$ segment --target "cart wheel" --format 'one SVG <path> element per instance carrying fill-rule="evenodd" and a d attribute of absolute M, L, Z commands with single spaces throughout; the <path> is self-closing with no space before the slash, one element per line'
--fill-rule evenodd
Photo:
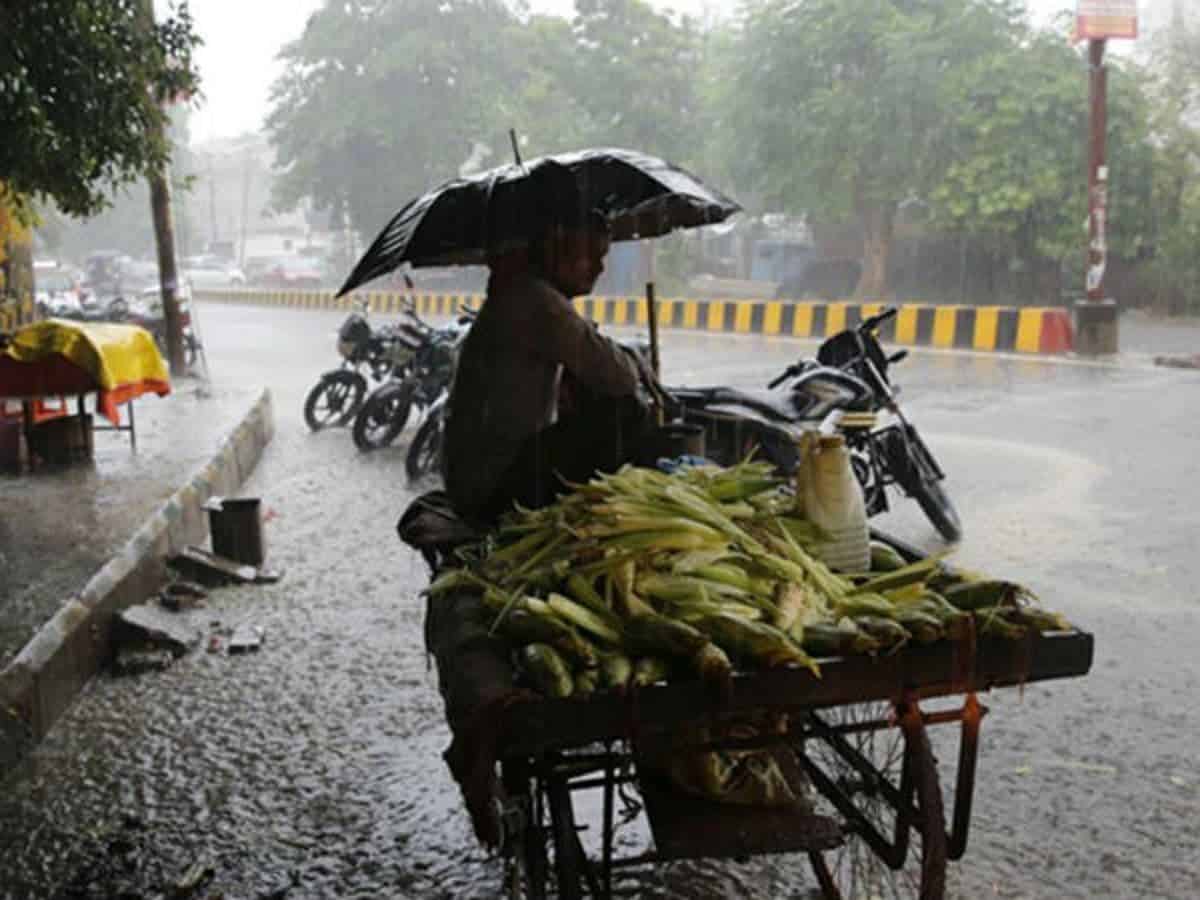
<path fill-rule="evenodd" d="M 842 732 L 840 739 L 813 738 L 804 745 L 810 774 L 820 790 L 822 774 L 850 800 L 861 819 L 857 824 L 844 808 L 834 811 L 849 822 L 846 845 L 827 854 L 811 853 L 810 858 L 823 894 L 831 900 L 863 898 L 918 898 L 922 900 L 940 900 L 944 897 L 947 844 L 942 797 L 936 765 L 917 705 L 873 703 L 840 707 L 823 713 L 820 721 L 832 729 L 862 729 Z M 911 818 L 898 812 L 888 796 L 905 798 L 917 815 Z M 878 772 L 878 776 L 863 772 L 863 762 Z M 832 805 L 822 790 L 821 801 Z"/>

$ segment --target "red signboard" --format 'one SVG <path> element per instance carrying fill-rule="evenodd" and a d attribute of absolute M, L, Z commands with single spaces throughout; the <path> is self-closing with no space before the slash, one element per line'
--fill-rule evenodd
<path fill-rule="evenodd" d="M 1120 39 L 1133 39 L 1137 37 L 1138 29 L 1137 0 L 1077 0 L 1076 39 L 1081 40 Z"/>

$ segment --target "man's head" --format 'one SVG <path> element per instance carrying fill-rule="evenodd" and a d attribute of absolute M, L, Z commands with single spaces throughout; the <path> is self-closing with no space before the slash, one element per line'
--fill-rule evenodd
<path fill-rule="evenodd" d="M 599 212 L 593 212 L 581 223 L 558 226 L 545 238 L 541 255 L 543 275 L 568 297 L 590 294 L 604 268 L 604 259 L 610 247 L 610 234 L 607 220 Z"/>
<path fill-rule="evenodd" d="M 603 260 L 609 248 L 610 238 L 608 223 L 602 214 L 588 207 L 583 189 L 568 168 L 547 161 L 539 165 L 530 175 L 527 187 L 530 206 L 528 225 L 530 264 L 567 296 L 575 296 L 590 293 L 603 269 Z"/>

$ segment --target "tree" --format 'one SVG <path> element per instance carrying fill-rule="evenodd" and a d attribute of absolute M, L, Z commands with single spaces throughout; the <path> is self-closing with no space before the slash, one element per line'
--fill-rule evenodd
<path fill-rule="evenodd" d="M 1031 272 L 1031 262 L 1044 257 L 1082 271 L 1085 243 L 1080 224 L 1087 218 L 1086 143 L 1089 111 L 1086 61 L 1061 31 L 1016 28 L 1009 42 L 957 71 L 949 87 L 958 115 L 951 135 L 949 166 L 931 195 L 936 223 L 993 243 Z M 1115 60 L 1109 62 L 1110 78 L 1108 113 L 1109 218 L 1108 242 L 1113 255 L 1132 255 L 1148 232 L 1152 162 L 1146 117 L 1147 101 L 1133 67 Z"/>
<path fill-rule="evenodd" d="M 864 230 L 863 269 L 856 296 L 884 296 L 897 204 L 913 195 L 922 196 L 938 183 L 948 162 L 948 137 L 957 115 L 946 86 L 954 73 L 1003 44 L 1019 17 L 1020 7 L 1005 0 L 757 0 L 747 7 L 734 48 L 740 62 L 724 95 L 721 119 L 728 134 L 741 136 L 731 150 L 730 168 L 738 177 L 738 188 L 759 196 L 770 209 L 835 218 L 856 215 Z"/>
<path fill-rule="evenodd" d="M 162 125 L 164 102 L 195 92 L 198 82 L 191 51 L 199 43 L 185 2 L 172 15 L 152 28 L 142 16 L 140 0 L 109 0 L 97 4 L 72 0 L 25 0 L 0 6 L 0 121 L 4 125 L 0 146 L 0 199 L 29 214 L 29 200 L 51 201 L 67 214 L 86 216 L 105 207 L 108 193 L 162 165 L 168 154 L 168 143 L 154 138 L 156 124 Z"/>
<path fill-rule="evenodd" d="M 354 227 L 366 235 L 377 231 L 402 203 L 455 174 L 477 141 L 498 148 L 505 133 L 504 98 L 519 82 L 519 62 L 503 52 L 516 20 L 501 0 L 339 0 L 327 3 L 311 17 L 301 37 L 281 51 L 286 70 L 274 86 L 267 128 L 282 175 L 276 184 L 275 203 L 289 209 L 310 196 L 318 209 L 347 212 Z"/>

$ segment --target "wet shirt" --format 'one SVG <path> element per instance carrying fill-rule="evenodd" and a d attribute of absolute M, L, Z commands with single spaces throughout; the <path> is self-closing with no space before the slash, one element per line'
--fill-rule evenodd
<path fill-rule="evenodd" d="M 616 397 L 635 393 L 638 385 L 638 370 L 631 356 L 576 313 L 569 300 L 547 282 L 527 272 L 498 283 L 494 277 L 489 281 L 487 298 L 461 349 L 451 397 L 445 444 L 445 476 L 447 490 L 457 508 L 469 514 L 487 503 L 517 456 L 525 439 L 554 422 L 558 381 L 563 370 L 596 392 Z"/>

